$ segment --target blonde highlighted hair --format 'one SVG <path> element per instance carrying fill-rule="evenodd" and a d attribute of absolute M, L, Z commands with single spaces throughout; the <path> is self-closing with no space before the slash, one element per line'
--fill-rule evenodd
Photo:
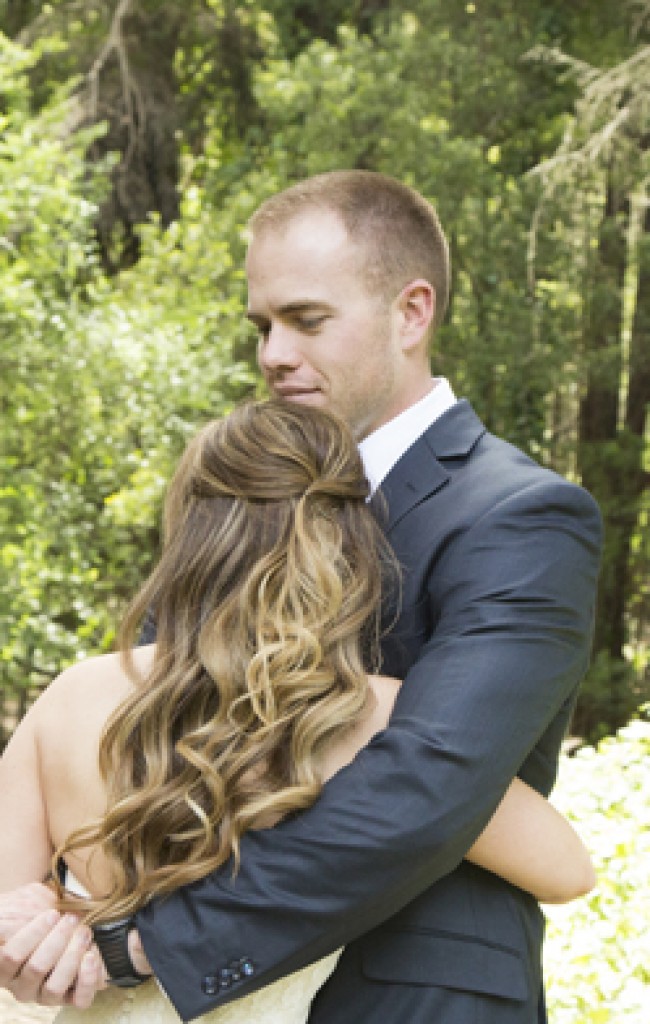
<path fill-rule="evenodd" d="M 367 705 L 367 672 L 378 668 L 382 580 L 395 580 L 393 557 L 367 504 L 368 488 L 357 449 L 345 424 L 326 412 L 274 400 L 242 406 L 224 420 L 208 424 L 189 445 L 170 484 L 165 509 L 162 559 L 128 610 L 120 636 L 124 662 L 138 688 L 107 723 L 100 746 L 100 766 L 109 796 L 105 819 L 75 832 L 57 853 L 99 845 L 111 865 L 112 887 L 106 899 L 87 902 L 88 920 L 107 920 L 131 913 L 149 899 L 200 878 L 231 859 L 236 871 L 243 833 L 310 806 L 321 790 L 319 763 L 327 744 L 359 721 Z M 138 679 L 131 654 L 144 614 L 153 607 L 158 631 L 152 668 L 145 679 Z"/>

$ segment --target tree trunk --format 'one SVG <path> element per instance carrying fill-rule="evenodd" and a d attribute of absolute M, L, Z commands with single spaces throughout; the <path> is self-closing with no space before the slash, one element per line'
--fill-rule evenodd
<path fill-rule="evenodd" d="M 642 444 L 645 439 L 648 409 L 650 402 L 650 206 L 645 212 L 641 237 L 639 245 L 639 272 L 637 294 L 630 347 L 629 370 L 629 381 L 625 422 L 627 430 L 642 443 L 636 466 L 636 485 L 639 496 L 650 482 L 648 474 L 644 473 Z"/>
<path fill-rule="evenodd" d="M 145 223 L 151 213 L 157 212 L 165 226 L 178 216 L 177 90 L 174 69 L 180 22 L 166 6 L 162 11 L 135 0 L 120 0 L 113 15 L 108 37 L 89 71 L 81 99 L 85 123 L 107 122 L 107 132 L 91 146 L 89 158 L 94 161 L 103 159 L 108 152 L 119 152 L 120 158 L 112 173 L 113 189 L 101 207 L 97 227 L 101 253 L 107 272 L 115 272 L 135 263 L 139 256 L 138 224 Z"/>
<path fill-rule="evenodd" d="M 599 234 L 584 341 L 587 370 L 586 387 L 579 406 L 578 467 L 583 484 L 599 502 L 605 522 L 605 545 L 596 612 L 594 648 L 599 679 L 593 673 L 583 692 L 574 721 L 574 731 L 589 735 L 601 722 L 616 727 L 625 717 L 627 679 L 623 671 L 625 635 L 626 580 L 630 533 L 629 497 L 625 492 L 625 474 L 622 470 L 622 453 L 618 428 L 620 386 L 622 367 L 622 308 L 626 255 L 626 235 L 629 217 L 629 204 L 620 198 L 611 180 L 607 182 L 605 203 Z"/>
<path fill-rule="evenodd" d="M 625 426 L 630 447 L 629 490 L 634 502 L 632 510 L 634 517 L 628 555 L 628 585 L 627 602 L 628 616 L 633 622 L 632 636 L 643 642 L 644 617 L 643 594 L 647 593 L 648 558 L 650 554 L 650 542 L 647 536 L 647 518 L 644 524 L 641 516 L 650 496 L 650 475 L 644 458 L 648 443 L 650 406 L 650 208 L 646 208 L 638 250 L 638 282 L 636 302 L 631 334 L 629 360 L 629 380 L 625 418 Z"/>

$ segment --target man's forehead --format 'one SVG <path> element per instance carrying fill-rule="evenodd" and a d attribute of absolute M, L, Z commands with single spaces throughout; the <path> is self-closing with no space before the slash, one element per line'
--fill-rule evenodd
<path fill-rule="evenodd" d="M 255 241 L 251 244 L 245 265 L 249 294 L 263 294 L 277 306 L 293 303 L 310 304 L 332 300 L 333 294 L 341 294 L 356 289 L 364 277 L 365 261 L 357 246 L 347 244 L 334 244 L 334 240 L 316 236 L 304 235 L 300 238 L 287 237 L 284 243 L 271 241 L 257 245 Z"/>
<path fill-rule="evenodd" d="M 248 282 L 249 306 L 254 314 L 264 309 L 276 312 L 300 305 L 306 308 L 325 305 L 336 306 L 362 288 L 365 292 L 365 267 L 367 262 L 360 247 L 350 239 L 342 222 L 332 211 L 317 209 L 298 214 L 279 233 L 274 233 L 271 224 L 265 224 L 260 232 L 256 230 L 252 238 L 246 260 L 246 273 Z"/>
<path fill-rule="evenodd" d="M 308 252 L 321 253 L 355 246 L 342 220 L 336 211 L 322 208 L 310 208 L 295 213 L 295 215 L 277 221 L 270 221 L 256 228 L 249 243 L 249 254 L 258 250 L 266 251 L 288 247 Z"/>

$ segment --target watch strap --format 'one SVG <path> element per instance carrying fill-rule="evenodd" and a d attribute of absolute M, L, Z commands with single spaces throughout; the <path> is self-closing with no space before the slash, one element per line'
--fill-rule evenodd
<path fill-rule="evenodd" d="M 134 987 L 148 980 L 152 976 L 141 974 L 135 969 L 131 960 L 128 948 L 128 934 L 135 926 L 133 918 L 126 918 L 119 921 L 98 925 L 93 928 L 93 934 L 95 942 L 101 954 L 112 984 L 125 988 Z"/>

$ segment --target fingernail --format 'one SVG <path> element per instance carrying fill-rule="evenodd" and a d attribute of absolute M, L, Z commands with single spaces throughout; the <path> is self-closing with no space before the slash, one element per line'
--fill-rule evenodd
<path fill-rule="evenodd" d="M 81 970 L 83 973 L 85 982 L 93 981 L 101 985 L 103 980 L 99 973 L 103 963 L 96 949 L 91 949 L 83 955 L 81 963 Z"/>
<path fill-rule="evenodd" d="M 91 931 L 86 925 L 82 925 L 75 931 L 74 942 L 78 949 L 88 945 L 93 937 Z"/>
<path fill-rule="evenodd" d="M 53 909 L 46 912 L 44 916 L 44 920 L 47 926 L 51 927 L 58 923 L 60 916 L 59 912 Z"/>

